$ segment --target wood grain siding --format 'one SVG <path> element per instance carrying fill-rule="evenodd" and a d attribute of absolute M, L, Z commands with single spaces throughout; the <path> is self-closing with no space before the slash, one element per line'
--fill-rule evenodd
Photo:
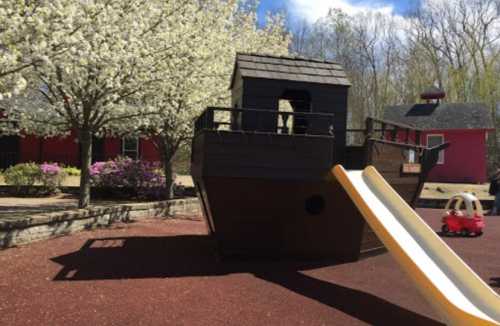
<path fill-rule="evenodd" d="M 370 151 L 370 159 L 369 163 L 375 167 L 384 177 L 387 181 L 399 194 L 404 200 L 411 204 L 419 188 L 419 179 L 418 175 L 408 175 L 402 174 L 402 165 L 406 159 L 405 153 L 406 147 L 380 142 L 373 142 Z"/>
<path fill-rule="evenodd" d="M 340 185 L 336 182 L 331 183 L 325 180 L 317 182 L 289 181 L 278 182 L 262 179 L 205 177 L 206 193 L 212 194 L 208 198 L 214 220 L 215 236 L 224 254 L 246 254 L 264 256 L 288 256 L 313 258 L 320 257 L 351 261 L 359 258 L 362 234 L 365 222 Z M 316 214 L 310 214 L 306 209 L 306 201 L 313 196 L 318 196 L 324 199 L 324 208 Z"/>
<path fill-rule="evenodd" d="M 193 161 L 191 171 L 194 176 L 249 177 L 281 179 L 299 179 L 320 180 L 324 179 L 335 160 L 334 153 L 334 141 L 332 137 L 320 136 L 297 136 L 291 137 L 286 135 L 272 134 L 250 134 L 235 132 L 213 131 L 205 131 L 196 137 L 193 142 Z"/>
<path fill-rule="evenodd" d="M 358 170 L 362 169 L 366 167 L 367 157 L 366 148 L 363 146 L 346 146 L 345 151 L 343 165 L 347 170 Z"/>

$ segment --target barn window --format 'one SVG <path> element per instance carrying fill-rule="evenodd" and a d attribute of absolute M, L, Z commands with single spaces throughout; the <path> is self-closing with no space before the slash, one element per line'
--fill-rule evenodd
<path fill-rule="evenodd" d="M 434 147 L 440 145 L 444 143 L 444 135 L 440 134 L 430 134 L 428 135 L 427 136 L 427 146 L 430 147 Z M 440 150 L 437 164 L 444 164 L 444 150 Z"/>
<path fill-rule="evenodd" d="M 139 139 L 136 137 L 124 137 L 122 140 L 122 155 L 125 156 L 129 157 L 133 159 L 138 159 L 139 149 Z"/>

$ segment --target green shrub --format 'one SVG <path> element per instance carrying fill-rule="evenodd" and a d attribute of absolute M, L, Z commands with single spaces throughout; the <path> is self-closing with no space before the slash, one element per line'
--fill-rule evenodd
<path fill-rule="evenodd" d="M 67 166 L 63 168 L 63 172 L 64 171 L 66 175 L 71 176 L 80 176 L 81 174 L 81 170 L 75 167 Z"/>
<path fill-rule="evenodd" d="M 15 192 L 20 194 L 22 187 L 29 187 L 34 186 L 35 182 L 39 180 L 41 173 L 40 167 L 34 163 L 21 163 L 6 169 L 3 174 L 4 180 L 7 185 L 11 185 L 15 187 Z"/>
<path fill-rule="evenodd" d="M 33 163 L 21 163 L 6 169 L 3 174 L 5 183 L 14 187 L 14 194 L 19 195 L 29 195 L 33 194 L 42 195 L 47 195 L 55 193 L 59 190 L 61 184 L 66 176 L 65 171 L 55 163 L 44 163 L 40 165 Z M 41 185 L 39 186 L 35 186 L 35 182 Z"/>

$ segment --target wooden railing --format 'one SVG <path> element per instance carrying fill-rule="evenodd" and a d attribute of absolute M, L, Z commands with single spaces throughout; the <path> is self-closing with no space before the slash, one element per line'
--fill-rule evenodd
<path fill-rule="evenodd" d="M 334 130 L 334 115 L 322 113 L 290 112 L 284 112 L 273 110 L 240 109 L 228 108 L 209 107 L 195 120 L 195 135 L 203 130 L 261 132 L 265 132 L 290 135 L 299 134 L 322 135 L 332 136 L 341 133 L 345 136 L 352 135 L 359 135 L 357 143 L 361 145 L 368 139 L 391 142 L 404 145 L 421 147 L 421 136 L 422 130 L 411 126 L 391 121 L 369 117 L 365 120 L 365 129 L 358 129 Z"/>
<path fill-rule="evenodd" d="M 203 130 L 216 130 L 220 131 L 224 130 L 233 131 L 260 132 L 265 132 L 290 135 L 295 134 L 318 135 L 333 135 L 334 114 L 299 112 L 286 112 L 271 110 L 241 109 L 208 107 L 195 121 L 195 135 Z"/>
<path fill-rule="evenodd" d="M 422 129 L 407 125 L 385 120 L 368 117 L 366 120 L 365 134 L 367 139 L 377 139 L 385 141 L 388 141 L 410 145 L 421 146 L 421 139 Z"/>

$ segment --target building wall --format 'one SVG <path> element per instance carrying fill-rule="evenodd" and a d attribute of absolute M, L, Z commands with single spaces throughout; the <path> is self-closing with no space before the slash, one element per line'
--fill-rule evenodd
<path fill-rule="evenodd" d="M 426 130 L 423 134 L 422 144 L 427 144 L 427 135 L 432 134 L 444 134 L 444 142 L 448 142 L 452 145 L 444 150 L 444 164 L 439 164 L 434 167 L 428 178 L 428 182 L 446 182 L 469 183 L 483 183 L 487 182 L 487 155 L 486 130 Z"/>
<path fill-rule="evenodd" d="M 66 137 L 55 137 L 43 139 L 35 136 L 29 135 L 20 137 L 19 146 L 19 162 L 56 162 L 73 166 L 79 166 L 79 154 L 80 148 L 75 136 L 72 134 Z M 112 159 L 122 154 L 122 142 L 120 138 L 109 137 L 104 140 L 102 155 L 96 156 L 105 160 Z M 139 158 L 149 161 L 160 161 L 160 156 L 150 139 L 139 139 Z"/>
<path fill-rule="evenodd" d="M 160 161 L 161 159 L 159 153 L 152 140 L 148 139 L 141 138 L 140 141 L 139 147 L 140 157 L 144 160 L 153 162 L 156 161 Z"/>
<path fill-rule="evenodd" d="M 40 159 L 40 143 L 41 139 L 37 137 L 29 135 L 24 136 L 20 137 L 19 148 L 19 162 L 38 162 Z"/>
<path fill-rule="evenodd" d="M 486 130 L 476 129 L 472 130 L 468 129 L 459 129 L 455 130 L 426 130 L 422 132 L 421 141 L 421 145 L 427 145 L 427 135 L 444 135 L 444 142 L 448 142 L 452 145 L 444 150 L 444 163 L 436 165 L 432 170 L 427 179 L 428 182 L 459 183 L 483 183 L 487 182 L 487 157 Z M 400 141 L 404 141 L 407 135 L 403 132 L 399 132 L 397 138 Z M 410 139 L 414 143 L 414 134 L 410 134 Z M 389 133 L 386 139 L 390 139 Z"/>
<path fill-rule="evenodd" d="M 103 155 L 105 160 L 113 159 L 118 156 L 122 154 L 122 142 L 120 138 L 113 137 L 109 137 L 105 139 L 104 144 L 104 151 Z"/>
<path fill-rule="evenodd" d="M 74 133 L 72 133 L 65 137 L 53 137 L 39 140 L 40 144 L 39 151 L 40 149 L 40 162 L 63 162 L 68 165 L 75 166 L 79 165 L 79 156 L 80 148 L 79 144 L 76 140 Z"/>

